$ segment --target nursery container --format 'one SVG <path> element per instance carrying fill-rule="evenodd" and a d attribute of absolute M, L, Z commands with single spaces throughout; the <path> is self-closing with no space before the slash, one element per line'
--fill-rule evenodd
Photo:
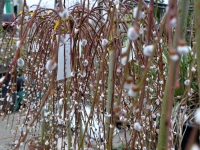
<path fill-rule="evenodd" d="M 187 143 L 189 142 L 190 134 L 191 134 L 194 127 L 194 125 L 192 124 L 184 124 L 183 127 L 183 133 L 185 131 L 182 142 L 181 146 L 182 150 L 186 150 Z M 194 143 L 195 142 L 198 144 L 200 144 L 199 137 L 199 129 L 197 134 L 196 135 Z"/>

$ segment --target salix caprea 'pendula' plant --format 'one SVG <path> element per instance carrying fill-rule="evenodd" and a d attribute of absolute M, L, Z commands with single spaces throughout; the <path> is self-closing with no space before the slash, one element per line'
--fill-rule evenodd
<path fill-rule="evenodd" d="M 154 1 L 150 0 L 149 5 L 142 0 L 136 1 L 121 1 L 117 0 L 111 1 L 105 0 L 101 1 L 85 1 L 71 5 L 59 2 L 55 9 L 43 8 L 38 5 L 35 11 L 29 12 L 25 2 L 22 13 L 16 19 L 12 33 L 4 33 L 1 45 L 2 64 L 8 68 L 6 74 L 0 80 L 0 86 L 7 88 L 7 95 L 0 100 L 7 103 L 0 107 L 4 120 L 12 111 L 19 110 L 13 117 L 17 117 L 17 121 L 13 123 L 12 132 L 14 136 L 14 149 L 27 145 L 36 144 L 42 144 L 53 149 L 59 148 L 76 149 L 76 150 L 94 148 L 112 150 L 115 146 L 113 140 L 117 138 L 123 144 L 125 149 L 155 149 L 162 150 L 181 146 L 183 124 L 191 119 L 191 110 L 189 104 L 195 101 L 198 87 L 197 81 L 198 61 L 196 54 L 198 44 L 194 37 L 198 40 L 198 34 L 193 35 L 193 16 L 193 11 L 184 14 L 182 9 L 188 9 L 189 2 L 185 3 L 181 0 L 179 2 L 171 0 L 160 22 L 156 21 L 158 8 L 154 7 Z M 23 91 L 20 98 L 16 83 L 19 77 L 24 77 Z M 185 38 L 188 25 L 192 29 L 188 39 Z M 17 94 L 15 104 L 12 98 L 13 94 Z M 7 78 L 11 78 L 8 85 L 4 84 Z M 191 16 L 189 23 L 187 21 L 188 16 Z M 115 126 L 120 121 L 121 126 Z M 176 114 L 181 115 L 177 120 Z M 118 131 L 125 131 L 123 135 Z M 198 110 L 194 116 L 197 118 Z M 18 100 L 20 107 L 16 104 Z M 37 131 L 41 128 L 41 132 Z"/>

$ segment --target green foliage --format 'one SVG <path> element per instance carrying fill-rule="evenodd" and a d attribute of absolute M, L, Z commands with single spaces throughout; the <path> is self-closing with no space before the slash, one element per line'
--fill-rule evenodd
<path fill-rule="evenodd" d="M 178 96 L 179 96 L 183 95 L 186 89 L 186 86 L 184 85 L 184 81 L 188 79 L 189 77 L 188 75 L 190 71 L 189 71 L 194 63 L 194 55 L 193 57 L 191 50 L 187 55 L 179 56 L 181 57 L 180 64 L 180 81 L 179 79 L 180 83 L 180 88 L 176 89 L 175 90 L 175 97 Z M 165 65 L 166 63 L 166 66 L 169 66 L 169 52 L 167 48 L 164 48 L 163 53 L 163 61 Z M 197 77 L 194 75 L 192 75 L 192 80 L 191 78 L 192 83 L 191 84 L 191 88 L 193 88 L 195 92 L 196 91 L 198 90 L 197 83 L 196 85 L 197 81 Z M 168 67 L 165 67 L 164 69 L 166 74 L 168 74 Z"/>

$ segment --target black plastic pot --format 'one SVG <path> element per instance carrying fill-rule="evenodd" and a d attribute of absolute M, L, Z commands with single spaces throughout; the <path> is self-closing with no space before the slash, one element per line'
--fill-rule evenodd
<path fill-rule="evenodd" d="M 186 149 L 186 147 L 190 139 L 191 134 L 194 127 L 194 125 L 190 124 L 184 124 L 183 127 L 183 133 L 181 134 L 184 134 L 183 137 L 181 145 L 181 150 L 187 150 Z M 197 144 L 200 144 L 199 136 L 200 134 L 199 129 L 197 135 L 196 133 L 195 141 L 193 141 Z M 175 147 L 175 150 L 180 150 L 178 147 Z"/>
<path fill-rule="evenodd" d="M 194 127 L 194 125 L 190 124 L 187 124 L 183 125 L 183 133 L 185 131 L 182 142 L 181 146 L 182 150 L 186 150 L 187 143 L 189 142 L 190 136 Z M 199 136 L 200 134 L 199 129 L 197 135 L 196 133 L 195 142 L 198 144 L 200 144 Z"/>
<path fill-rule="evenodd" d="M 194 127 L 194 125 L 190 124 L 184 124 L 183 127 L 183 131 L 182 135 L 184 132 L 183 140 L 182 138 L 181 148 L 182 150 L 186 150 L 186 147 L 189 141 L 190 137 L 191 134 Z M 199 136 L 200 136 L 200 132 L 198 129 L 198 133 L 196 135 L 195 140 L 194 142 L 199 145 L 200 145 L 200 141 Z M 122 122 L 118 119 L 116 122 L 116 127 L 119 129 L 121 129 L 122 125 Z M 181 150 L 176 147 L 175 148 L 175 149 L 176 150 Z M 131 126 L 126 126 L 129 127 Z M 157 133 L 156 135 L 158 136 Z"/>

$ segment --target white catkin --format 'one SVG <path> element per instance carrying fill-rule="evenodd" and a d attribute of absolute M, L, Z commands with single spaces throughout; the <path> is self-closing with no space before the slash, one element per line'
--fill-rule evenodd
<path fill-rule="evenodd" d="M 135 124 L 134 122 L 134 129 L 138 131 L 140 131 L 142 128 L 140 124 L 141 123 L 136 122 Z"/>
<path fill-rule="evenodd" d="M 200 108 L 198 108 L 194 114 L 194 118 L 196 122 L 196 123 L 200 125 Z"/>
<path fill-rule="evenodd" d="M 137 31 L 135 27 L 129 27 L 128 32 L 127 30 L 127 35 L 129 39 L 133 41 L 134 40 L 135 40 L 139 37 L 139 33 Z"/>
<path fill-rule="evenodd" d="M 46 70 L 51 71 L 53 71 L 56 67 L 57 66 L 56 62 L 53 62 L 53 64 L 51 64 L 53 60 L 48 60 L 45 66 L 46 68 Z"/>

